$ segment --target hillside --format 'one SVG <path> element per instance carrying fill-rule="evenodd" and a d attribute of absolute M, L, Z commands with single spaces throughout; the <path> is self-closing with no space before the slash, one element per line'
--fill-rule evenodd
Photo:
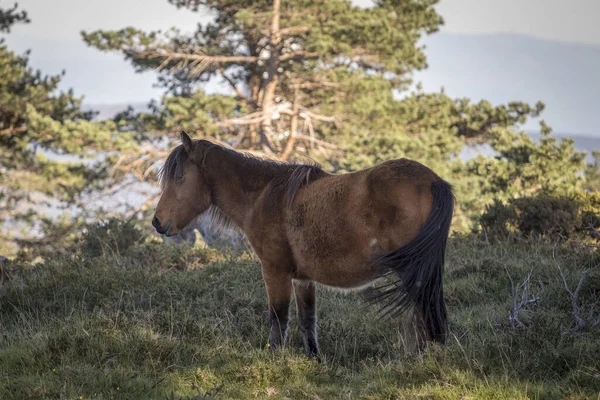
<path fill-rule="evenodd" d="M 600 46 L 557 42 L 538 39 L 529 36 L 508 34 L 468 35 L 441 32 L 425 38 L 422 42 L 426 47 L 429 68 L 415 75 L 416 81 L 421 81 L 426 91 L 438 91 L 442 86 L 450 96 L 466 97 L 476 101 L 484 98 L 494 104 L 503 104 L 511 101 L 544 102 L 547 107 L 541 117 L 558 132 L 569 132 L 580 136 L 600 137 L 600 116 L 597 111 L 600 101 Z M 540 129 L 536 121 L 532 121 L 524 127 L 529 130 Z"/>
<path fill-rule="evenodd" d="M 267 329 L 266 298 L 257 260 L 248 253 L 228 254 L 209 249 L 175 248 L 157 242 L 133 243 L 131 231 L 108 238 L 95 231 L 76 249 L 53 252 L 45 263 L 32 267 L 16 262 L 0 292 L 0 399 L 44 398 L 127 399 L 287 398 L 450 399 L 466 398 L 527 399 L 595 399 L 600 391 L 600 306 L 597 299 L 600 286 L 600 255 L 587 249 L 527 243 L 492 243 L 476 238 L 454 238 L 449 243 L 445 290 L 451 321 L 451 335 L 447 348 L 431 347 L 421 356 L 408 354 L 399 321 L 387 318 L 377 319 L 373 309 L 365 308 L 358 295 L 319 290 L 319 335 L 324 362 L 319 364 L 304 357 L 294 315 L 287 350 L 270 355 L 266 347 Z M 590 325 L 575 331 L 573 304 L 558 271 L 562 270 L 569 288 L 574 292 L 582 270 L 587 270 L 576 301 L 580 316 Z M 515 305 L 528 300 L 515 314 Z"/>

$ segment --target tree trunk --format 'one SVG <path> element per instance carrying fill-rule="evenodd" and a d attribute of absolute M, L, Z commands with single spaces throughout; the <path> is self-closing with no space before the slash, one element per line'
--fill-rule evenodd
<path fill-rule="evenodd" d="M 248 85 L 249 85 L 251 92 L 251 97 L 255 104 L 260 104 L 259 100 L 260 90 L 260 77 L 254 70 L 255 73 L 250 77 Z M 253 148 L 258 142 L 258 132 L 260 127 L 258 123 L 256 124 L 252 124 L 249 128 L 250 132 L 249 134 L 250 148 Z M 258 111 L 257 109 L 252 111 Z"/>
<path fill-rule="evenodd" d="M 266 76 L 263 77 L 264 81 L 264 89 L 261 107 L 266 116 L 261 123 L 261 146 L 263 150 L 268 153 L 274 153 L 274 148 L 271 141 L 273 136 L 272 133 L 272 115 L 270 110 L 274 103 L 275 93 L 279 80 L 277 69 L 279 67 L 280 37 L 280 0 L 274 0 L 270 42 L 269 49 L 270 54 L 267 64 Z"/>
<path fill-rule="evenodd" d="M 290 131 L 288 139 L 284 150 L 281 156 L 281 160 L 287 160 L 291 154 L 293 150 L 294 146 L 296 133 L 298 125 L 299 113 L 299 88 L 296 84 L 294 90 L 294 95 L 292 107 L 292 113 L 290 125 Z"/>

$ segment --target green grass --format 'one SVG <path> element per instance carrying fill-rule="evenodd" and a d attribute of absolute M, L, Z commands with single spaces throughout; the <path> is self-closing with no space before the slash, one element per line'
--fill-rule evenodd
<path fill-rule="evenodd" d="M 572 303 L 564 288 L 556 265 L 560 266 L 574 291 L 580 270 L 590 269 L 579 293 L 580 314 L 592 323 L 600 317 L 600 257 L 589 250 L 528 243 L 490 243 L 474 238 L 450 240 L 445 285 L 451 323 L 451 336 L 447 347 L 431 346 L 422 354 L 407 353 L 400 321 L 387 318 L 378 320 L 373 309 L 365 308 L 358 293 L 344 294 L 323 289 L 319 291 L 319 330 L 323 364 L 304 358 L 294 312 L 286 349 L 271 354 L 266 348 L 268 333 L 266 299 L 259 264 L 251 254 L 223 254 L 214 250 L 177 248 L 150 242 L 135 245 L 85 242 L 77 249 L 56 252 L 34 267 L 16 263 L 21 277 L 4 283 L 0 296 L 0 399 L 46 398 L 89 399 L 194 399 L 217 398 L 328 399 L 332 398 L 397 399 L 598 399 L 600 391 L 600 326 L 573 331 Z M 528 296 L 540 298 L 518 314 L 524 326 L 513 328 L 508 318 L 513 302 L 513 287 L 523 281 L 533 267 Z"/>

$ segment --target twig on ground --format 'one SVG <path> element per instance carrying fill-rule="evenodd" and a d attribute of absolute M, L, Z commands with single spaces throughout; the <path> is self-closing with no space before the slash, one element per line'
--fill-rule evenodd
<path fill-rule="evenodd" d="M 505 269 L 511 283 L 513 298 L 513 305 L 509 313 L 509 320 L 511 323 L 512 329 L 515 330 L 516 326 L 521 327 L 525 327 L 525 325 L 519 318 L 519 312 L 529 304 L 539 301 L 540 297 L 535 296 L 530 298 L 528 294 L 532 275 L 533 273 L 534 267 L 532 266 L 527 276 L 522 283 L 515 285 L 511 276 L 506 267 Z"/>
<path fill-rule="evenodd" d="M 579 281 L 574 291 L 572 291 L 560 266 L 556 259 L 554 249 L 553 247 L 552 256 L 561 278 L 565 290 L 569 295 L 571 302 L 574 325 L 569 331 L 572 333 L 580 331 L 589 328 L 593 328 L 600 325 L 600 317 L 593 323 L 586 318 L 583 317 L 581 311 L 579 297 L 582 286 L 585 279 L 590 271 L 589 269 L 585 269 L 579 272 Z"/>
<path fill-rule="evenodd" d="M 587 321 L 581 317 L 581 314 L 579 304 L 579 294 L 584 280 L 586 276 L 588 271 L 586 270 L 581 271 L 580 279 L 574 292 L 571 290 L 567 282 L 564 274 L 560 266 L 555 257 L 555 250 L 553 247 L 552 256 L 554 261 L 557 269 L 560 275 L 563 285 L 570 298 L 572 307 L 572 312 L 575 326 L 569 330 L 572 332 L 576 332 L 587 327 Z"/>

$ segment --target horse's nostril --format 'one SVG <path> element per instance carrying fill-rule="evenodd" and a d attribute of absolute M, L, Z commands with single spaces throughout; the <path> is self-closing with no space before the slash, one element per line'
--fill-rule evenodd
<path fill-rule="evenodd" d="M 160 228 L 160 223 L 159 219 L 155 216 L 152 221 L 152 225 L 156 228 Z"/>

